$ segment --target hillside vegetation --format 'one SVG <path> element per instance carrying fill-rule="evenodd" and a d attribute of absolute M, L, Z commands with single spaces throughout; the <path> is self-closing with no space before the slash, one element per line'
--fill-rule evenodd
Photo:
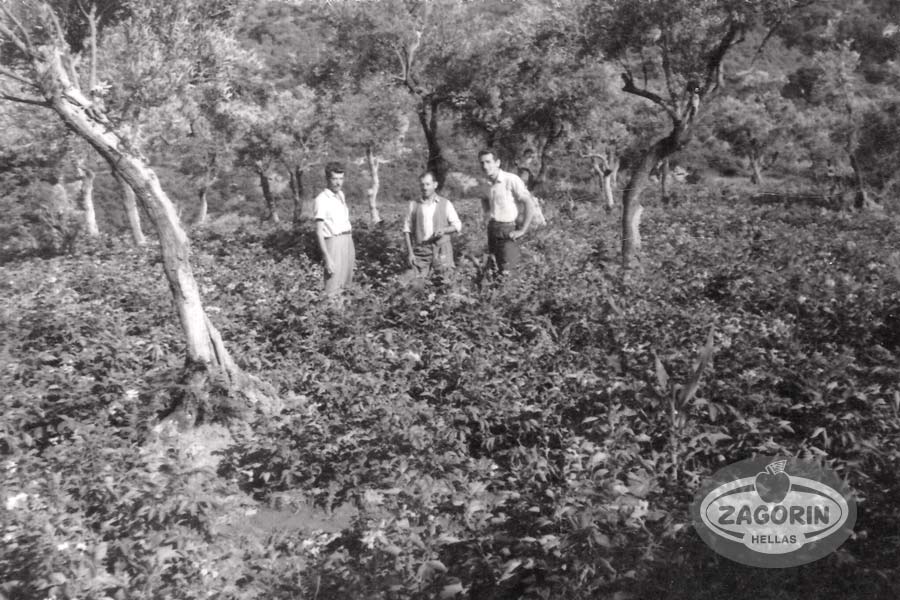
<path fill-rule="evenodd" d="M 898 432 L 900 428 L 900 235 L 892 216 L 828 211 L 803 205 L 758 204 L 690 187 L 681 203 L 649 213 L 642 271 L 624 284 L 614 249 L 618 224 L 595 204 L 548 202 L 549 225 L 529 235 L 523 272 L 502 284 L 481 279 L 477 260 L 461 257 L 456 281 L 446 287 L 397 285 L 401 254 L 398 205 L 388 206 L 381 226 L 357 223 L 358 285 L 342 304 L 323 302 L 317 293 L 321 276 L 308 229 L 293 231 L 232 217 L 193 232 L 193 259 L 204 298 L 241 367 L 272 383 L 285 406 L 274 416 L 262 417 L 233 401 L 226 386 L 207 385 L 197 399 L 199 426 L 178 434 L 177 414 L 157 423 L 174 395 L 195 393 L 189 385 L 173 386 L 184 359 L 167 289 L 159 280 L 157 251 L 108 236 L 81 244 L 73 256 L 8 262 L 3 268 L 2 477 L 4 482 L 2 592 L 8 598 L 723 598 L 793 598 L 816 591 L 817 598 L 896 598 Z M 743 568 L 714 555 L 693 532 L 686 509 L 701 478 L 719 466 L 757 453 L 822 457 L 853 485 L 861 506 L 854 536 L 834 554 L 804 567 L 780 571 Z M 463 201 L 465 228 L 456 248 L 479 258 L 484 235 Z M 696 395 L 671 413 L 670 398 L 691 378 L 702 355 L 708 359 Z"/>

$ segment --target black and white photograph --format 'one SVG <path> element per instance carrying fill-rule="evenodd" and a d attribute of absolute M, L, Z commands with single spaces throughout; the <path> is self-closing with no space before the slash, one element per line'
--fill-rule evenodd
<path fill-rule="evenodd" d="M 900 597 L 900 4 L 897 0 L 0 0 L 0 600 L 895 600 Z"/>

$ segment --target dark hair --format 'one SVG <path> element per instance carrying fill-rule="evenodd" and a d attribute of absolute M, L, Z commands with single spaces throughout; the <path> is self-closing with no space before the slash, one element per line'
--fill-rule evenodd
<path fill-rule="evenodd" d="M 479 159 L 487 155 L 491 155 L 495 160 L 499 160 L 499 158 L 495 152 L 495 151 L 489 148 L 484 148 L 479 151 L 478 156 Z"/>
<path fill-rule="evenodd" d="M 332 174 L 344 174 L 344 168 L 341 163 L 332 161 L 333 162 L 328 162 L 325 166 L 325 175 L 327 179 Z"/>

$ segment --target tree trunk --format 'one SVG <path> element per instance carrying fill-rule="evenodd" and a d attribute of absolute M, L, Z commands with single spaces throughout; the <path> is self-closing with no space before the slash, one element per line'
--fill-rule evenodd
<path fill-rule="evenodd" d="M 198 191 L 199 205 L 199 209 L 194 221 L 194 225 L 203 225 L 207 223 L 208 219 L 208 202 L 207 197 L 210 186 L 207 184 L 202 184 Z"/>
<path fill-rule="evenodd" d="M 421 98 L 417 112 L 426 140 L 428 151 L 427 169 L 433 172 L 436 176 L 439 190 L 443 187 L 449 168 L 449 163 L 444 159 L 438 136 L 438 118 L 440 102 L 429 98 Z"/>
<path fill-rule="evenodd" d="M 668 184 L 670 165 L 668 158 L 667 157 L 662 159 L 661 163 L 659 165 L 659 177 L 661 200 L 663 204 L 668 204 L 669 201 Z"/>
<path fill-rule="evenodd" d="M 292 224 L 296 228 L 302 221 L 302 209 L 304 189 L 303 180 L 303 170 L 299 167 L 289 169 L 289 183 L 293 205 Z"/>
<path fill-rule="evenodd" d="M 623 193 L 622 234 L 622 259 L 624 268 L 629 269 L 635 265 L 640 257 L 641 242 L 640 231 L 640 222 L 643 209 L 641 202 L 641 194 L 650 181 L 650 175 L 656 165 L 676 151 L 681 142 L 685 130 L 683 124 L 676 122 L 670 135 L 653 144 L 631 171 L 631 175 Z"/>
<path fill-rule="evenodd" d="M 544 182 L 546 175 L 546 171 L 550 161 L 550 154 L 551 150 L 562 137 L 565 132 L 563 127 L 559 126 L 555 129 L 551 129 L 548 134 L 545 141 L 542 145 L 539 155 L 540 164 L 537 171 L 534 176 L 533 187 L 537 188 Z"/>
<path fill-rule="evenodd" d="M 280 218 L 277 210 L 277 206 L 273 195 L 271 191 L 270 183 L 268 175 L 263 169 L 258 169 L 257 174 L 258 172 L 261 187 L 268 213 L 266 219 L 275 223 L 280 223 Z"/>
<path fill-rule="evenodd" d="M 67 187 L 65 176 L 60 165 L 56 170 L 50 181 L 52 187 L 49 205 L 52 212 L 59 214 L 68 213 L 76 209 L 72 202 Z"/>
<path fill-rule="evenodd" d="M 36 61 L 36 71 L 46 73 L 41 82 L 45 96 L 51 107 L 71 130 L 83 138 L 111 164 L 148 211 L 159 233 L 163 267 L 185 337 L 187 364 L 220 369 L 231 384 L 237 384 L 244 379 L 244 375 L 231 358 L 219 333 L 212 324 L 203 309 L 199 289 L 191 269 L 189 240 L 177 217 L 174 205 L 163 190 L 156 175 L 142 155 L 128 144 L 101 112 L 97 110 L 70 79 L 62 61 L 62 52 L 57 48 L 48 48 L 44 56 L 46 65 Z"/>
<path fill-rule="evenodd" d="M 141 246 L 146 244 L 146 239 L 143 233 L 140 216 L 134 192 L 130 185 L 118 173 L 114 171 L 114 176 L 120 186 L 122 197 L 122 202 L 129 224 L 133 240 L 136 246 Z"/>
<path fill-rule="evenodd" d="M 98 237 L 99 233 L 93 199 L 93 189 L 95 173 L 85 165 L 84 158 L 77 160 L 76 169 L 81 180 L 80 199 L 80 204 L 84 213 L 85 229 L 89 237 Z"/>
<path fill-rule="evenodd" d="M 856 209 L 863 209 L 868 210 L 877 207 L 876 203 L 870 199 L 865 185 L 861 167 L 855 154 L 850 152 L 850 162 L 854 177 L 854 184 L 856 188 L 855 205 Z"/>
<path fill-rule="evenodd" d="M 366 190 L 371 220 L 374 225 L 382 222 L 377 205 L 377 197 L 380 185 L 379 172 L 380 164 L 380 160 L 374 153 L 370 145 L 366 150 L 366 155 L 365 159 L 371 180 L 371 186 Z"/>
<path fill-rule="evenodd" d="M 755 185 L 760 185 L 763 183 L 762 166 L 762 160 L 760 156 L 754 154 L 749 157 L 749 159 L 751 170 L 750 182 Z"/>
<path fill-rule="evenodd" d="M 611 170 L 605 170 L 602 176 L 602 183 L 603 191 L 606 202 L 606 206 L 607 210 L 613 210 L 615 202 L 613 187 L 613 174 Z"/>

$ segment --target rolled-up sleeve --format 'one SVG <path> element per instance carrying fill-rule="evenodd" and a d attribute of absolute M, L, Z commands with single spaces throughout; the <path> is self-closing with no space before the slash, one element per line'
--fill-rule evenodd
<path fill-rule="evenodd" d="M 411 233 L 412 218 L 413 212 L 415 209 L 415 203 L 411 201 L 408 206 L 403 223 L 403 233 Z"/>
<path fill-rule="evenodd" d="M 460 219 L 452 203 L 448 201 L 447 204 L 447 216 L 449 224 L 456 229 L 457 232 L 461 232 L 462 224 Z"/>

